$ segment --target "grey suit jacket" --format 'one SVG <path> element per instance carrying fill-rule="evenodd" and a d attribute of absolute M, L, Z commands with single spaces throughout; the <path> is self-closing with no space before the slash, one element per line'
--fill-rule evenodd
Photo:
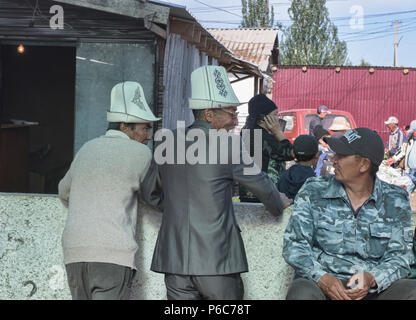
<path fill-rule="evenodd" d="M 143 199 L 151 205 L 162 207 L 164 212 L 150 270 L 157 272 L 185 275 L 220 275 L 245 272 L 249 271 L 243 242 L 235 216 L 232 201 L 232 191 L 233 181 L 237 181 L 253 192 L 272 214 L 277 216 L 283 212 L 283 203 L 275 186 L 263 171 L 256 175 L 244 175 L 243 169 L 253 165 L 237 164 L 231 164 L 231 149 L 228 154 L 229 164 L 169 164 L 158 165 L 152 164 L 141 190 Z M 209 123 L 202 121 L 195 121 L 188 129 L 202 129 L 206 134 L 212 127 Z M 206 139 L 207 160 L 209 158 L 209 139 Z M 193 143 L 186 142 L 186 150 Z M 175 160 L 177 155 L 175 146 Z"/>

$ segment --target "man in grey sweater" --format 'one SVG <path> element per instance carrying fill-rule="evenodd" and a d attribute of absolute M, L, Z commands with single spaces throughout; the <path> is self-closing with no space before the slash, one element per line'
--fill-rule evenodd
<path fill-rule="evenodd" d="M 105 135 L 94 139 L 84 144 L 75 157 L 69 170 L 59 184 L 59 197 L 64 206 L 68 208 L 68 215 L 62 238 L 63 253 L 72 299 L 83 300 L 87 299 L 108 300 L 128 299 L 133 276 L 137 268 L 134 258 L 138 247 L 135 236 L 138 208 L 138 194 L 143 179 L 149 167 L 151 159 L 151 151 L 146 145 L 151 138 L 152 121 L 161 120 L 155 117 L 146 102 L 142 88 L 139 83 L 128 81 L 115 85 L 111 93 L 111 107 L 107 113 L 108 129 Z"/>

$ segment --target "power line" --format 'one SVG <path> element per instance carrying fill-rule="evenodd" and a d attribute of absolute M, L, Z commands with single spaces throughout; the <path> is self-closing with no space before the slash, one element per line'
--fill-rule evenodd
<path fill-rule="evenodd" d="M 362 31 L 350 32 L 340 32 L 339 35 L 349 36 L 353 36 L 371 34 L 387 32 L 392 29 L 390 27 L 390 21 L 385 23 L 389 25 L 371 29 L 363 29 Z M 409 22 L 404 23 L 402 24 L 404 27 L 413 25 L 416 23 L 416 19 L 414 19 Z"/>
<path fill-rule="evenodd" d="M 347 39 L 349 36 L 353 38 L 360 36 L 380 34 L 384 34 L 394 32 L 390 26 L 387 27 L 379 30 L 375 30 L 365 31 L 359 32 L 355 34 L 351 34 L 347 35 Z M 416 24 L 416 21 L 412 21 L 414 22 L 404 23 L 402 26 L 401 30 L 405 30 L 405 31 L 414 29 Z"/>
<path fill-rule="evenodd" d="M 403 11 L 389 12 L 376 14 L 364 15 L 363 16 L 364 19 L 369 19 L 387 16 L 396 15 L 407 14 L 412 13 L 416 13 L 416 10 L 406 10 L 408 11 Z M 209 5 L 198 0 L 193 0 L 204 5 L 214 10 L 215 11 L 223 11 L 228 13 L 239 17 L 242 18 L 242 16 L 229 11 L 224 9 L 225 8 L 240 8 L 241 10 L 241 6 L 230 6 L 218 7 Z M 349 20 L 353 17 L 349 16 L 343 16 L 339 17 L 335 17 L 331 18 L 331 21 L 338 21 Z M 279 20 L 279 22 L 290 22 L 293 20 Z M 338 0 L 336 1 L 340 1 L 342 0 Z M 189 9 L 192 10 L 192 8 Z"/>
<path fill-rule="evenodd" d="M 187 8 L 190 10 L 195 13 L 207 13 L 214 12 L 221 9 L 234 10 L 240 10 L 241 12 L 242 6 L 240 5 L 234 5 L 232 6 L 220 6 L 213 8 L 201 7 Z M 289 6 L 292 4 L 288 3 L 272 3 L 269 5 L 274 6 Z"/>
<path fill-rule="evenodd" d="M 338 34 L 341 40 L 347 42 L 356 42 L 384 38 L 391 36 L 394 32 L 385 24 L 392 22 L 392 20 L 383 21 L 368 22 L 363 25 L 366 26 L 375 25 L 375 28 L 371 29 L 366 29 L 361 31 L 351 32 L 339 32 Z M 404 11 L 388 12 L 377 14 L 364 15 L 363 18 L 370 19 L 374 19 L 376 18 L 407 14 L 416 12 L 416 10 L 408 10 Z M 406 22 L 400 32 L 400 34 L 415 31 L 414 25 L 416 17 L 410 17 L 400 20 Z M 199 20 L 203 23 L 213 23 L 227 25 L 241 25 L 241 21 L 229 20 L 230 21 L 216 20 Z M 242 17 L 219 7 L 210 6 L 198 0 L 193 0 L 203 4 L 212 9 L 217 10 L 224 11 L 242 18 Z M 332 23 L 334 21 L 336 22 L 346 20 L 350 20 L 351 16 L 347 17 L 338 17 L 330 19 Z M 288 27 L 293 20 L 278 20 L 278 22 Z M 338 28 L 351 26 L 349 24 L 333 24 Z M 226 6 L 230 9 L 236 6 Z M 378 27 L 376 26 L 381 24 L 385 25 Z"/>
<path fill-rule="evenodd" d="M 389 37 L 395 34 L 393 30 L 391 33 L 385 34 L 381 36 L 366 38 L 358 38 L 347 40 L 341 40 L 347 42 L 358 42 L 371 40 L 384 38 Z M 413 28 L 409 29 L 408 29 L 404 31 L 399 32 L 399 34 L 405 34 L 407 33 L 416 31 L 416 27 Z"/>
<path fill-rule="evenodd" d="M 363 19 L 371 19 L 381 17 L 390 16 L 400 14 L 416 13 L 416 10 L 410 10 L 408 11 L 392 12 L 388 13 L 376 14 L 367 15 L 363 15 Z M 352 16 L 349 16 L 345 17 L 340 17 L 330 18 L 331 22 L 342 21 L 347 20 L 351 20 Z M 283 23 L 290 23 L 294 21 L 290 20 L 285 20 L 281 19 L 283 20 L 278 20 L 278 22 Z M 225 24 L 230 24 L 239 23 L 241 22 L 229 21 L 227 22 L 223 21 L 219 21 L 224 23 Z M 377 24 L 386 23 L 378 21 L 376 22 L 365 23 L 365 25 Z M 228 11 L 225 11 L 226 12 L 242 18 L 242 16 L 233 13 Z M 215 10 L 217 10 L 224 11 L 218 7 L 214 7 L 207 5 L 211 8 L 215 8 Z M 340 25 L 335 23 L 334 24 L 338 27 L 345 26 L 349 26 L 349 24 Z M 203 20 L 206 22 L 218 22 L 215 20 Z M 201 2 L 198 0 L 193 0 L 199 2 Z M 412 18 L 407 18 L 410 19 Z"/>
<path fill-rule="evenodd" d="M 198 0 L 193 0 L 208 7 L 219 10 L 220 11 L 222 11 L 238 17 L 243 18 L 242 16 L 226 10 L 218 7 L 212 6 Z"/>
<path fill-rule="evenodd" d="M 378 14 L 364 15 L 363 14 L 363 18 L 375 18 L 384 16 L 397 15 L 403 14 L 414 13 L 416 12 L 416 10 L 407 10 L 409 11 L 405 11 L 391 12 Z M 351 16 L 346 16 L 348 17 L 337 17 L 331 18 L 331 21 L 335 21 L 350 20 L 351 18 Z"/>
<path fill-rule="evenodd" d="M 215 12 L 215 10 L 222 9 L 237 10 L 241 10 L 243 6 L 239 5 L 233 5 L 229 6 L 220 6 L 216 7 L 213 10 L 205 7 L 199 7 L 189 8 L 187 9 L 191 10 L 196 13 L 204 13 Z M 268 4 L 271 6 L 290 6 L 292 2 L 276 2 Z M 353 0 L 327 0 L 327 2 L 348 2 Z"/>

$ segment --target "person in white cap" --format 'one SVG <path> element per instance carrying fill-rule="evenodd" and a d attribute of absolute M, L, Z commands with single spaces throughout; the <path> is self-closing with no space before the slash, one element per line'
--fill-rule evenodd
<path fill-rule="evenodd" d="M 386 154 L 388 158 L 390 158 L 399 153 L 404 142 L 405 144 L 406 140 L 406 137 L 404 133 L 400 128 L 398 125 L 399 122 L 397 118 L 393 116 L 392 116 L 388 118 L 388 120 L 384 122 L 389 129 L 390 130 L 390 134 L 388 142 L 388 146 L 385 149 L 385 154 Z"/>
<path fill-rule="evenodd" d="M 150 170 L 147 178 L 148 186 L 143 188 L 145 194 L 154 195 L 157 190 L 157 181 L 161 181 L 164 212 L 150 270 L 164 274 L 168 300 L 195 300 L 199 299 L 222 300 L 242 299 L 244 295 L 244 287 L 240 274 L 248 271 L 248 265 L 240 229 L 235 218 L 232 201 L 233 181 L 239 182 L 255 195 L 273 215 L 280 215 L 291 202 L 278 192 L 275 185 L 264 172 L 253 175 L 244 175 L 244 169 L 252 166 L 242 163 L 213 164 L 210 160 L 204 163 L 164 164 L 155 167 L 156 171 Z M 191 78 L 192 97 L 188 100 L 195 117 L 195 122 L 185 130 L 197 130 L 203 133 L 207 152 L 204 159 L 211 159 L 212 153 L 210 149 L 211 139 L 209 139 L 210 130 L 231 129 L 235 126 L 237 117 L 236 108 L 240 103 L 234 93 L 224 68 L 216 66 L 205 66 L 192 71 Z M 184 153 L 194 141 L 186 143 Z M 227 150 L 229 159 L 231 159 L 231 150 Z M 158 198 L 155 197 L 153 204 L 158 204 Z M 221 157 L 217 153 L 216 160 Z M 178 134 L 175 130 L 174 137 Z"/>
<path fill-rule="evenodd" d="M 71 295 L 74 300 L 109 300 L 128 299 L 132 281 L 137 265 L 134 258 L 138 247 L 135 236 L 138 208 L 138 194 L 141 188 L 141 183 L 148 169 L 151 159 L 151 151 L 146 145 L 151 138 L 152 122 L 160 120 L 154 116 L 147 103 L 141 85 L 136 82 L 127 81 L 115 85 L 111 92 L 111 107 L 107 113 L 108 129 L 105 135 L 86 142 L 75 156 L 69 170 L 59 184 L 59 197 L 64 206 L 68 208 L 68 214 L 62 238 L 63 253 Z"/>

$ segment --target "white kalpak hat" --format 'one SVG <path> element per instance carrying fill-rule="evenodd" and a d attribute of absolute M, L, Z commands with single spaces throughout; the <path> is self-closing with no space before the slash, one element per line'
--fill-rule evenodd
<path fill-rule="evenodd" d="M 137 123 L 146 123 L 160 120 L 160 118 L 156 118 L 150 109 L 147 103 L 141 86 L 139 83 L 130 81 L 125 81 L 114 86 L 111 92 L 111 105 L 110 110 L 107 111 L 107 122 L 114 122 Z"/>
<path fill-rule="evenodd" d="M 192 96 L 189 100 L 189 109 L 201 109 L 224 108 L 244 104 L 238 100 L 229 81 L 225 68 L 220 66 L 203 66 L 193 71 L 191 75 L 191 86 Z"/>

